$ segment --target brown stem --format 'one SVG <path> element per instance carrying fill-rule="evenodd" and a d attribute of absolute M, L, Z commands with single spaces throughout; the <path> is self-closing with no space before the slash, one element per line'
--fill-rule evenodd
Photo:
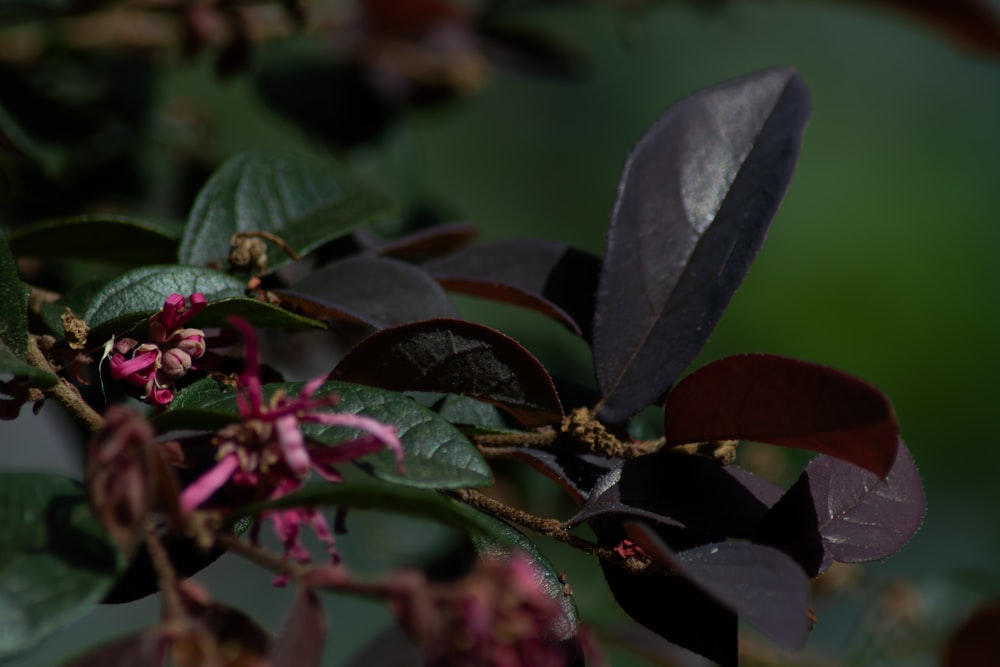
<path fill-rule="evenodd" d="M 45 393 L 51 396 L 64 406 L 77 421 L 93 432 L 99 431 L 104 425 L 104 419 L 88 404 L 84 400 L 75 387 L 66 378 L 60 378 L 56 385 L 45 390 Z M 54 374 L 54 370 L 39 348 L 35 336 L 29 336 L 27 351 L 27 360 L 31 365 Z"/>
<path fill-rule="evenodd" d="M 292 561 L 274 554 L 258 546 L 232 535 L 224 533 L 218 533 L 215 537 L 215 541 L 231 552 L 247 559 L 266 569 L 279 574 L 286 575 L 294 580 L 298 580 L 306 572 L 306 568 Z"/>
<path fill-rule="evenodd" d="M 537 431 L 521 433 L 484 434 L 472 436 L 473 441 L 482 448 L 543 447 L 554 444 L 558 436 L 555 430 L 547 427 Z"/>
<path fill-rule="evenodd" d="M 186 615 L 183 604 L 177 591 L 177 576 L 168 554 L 158 536 L 153 521 L 147 521 L 146 545 L 154 570 L 157 575 L 158 586 L 162 594 L 163 616 L 166 621 L 183 619 Z"/>
<path fill-rule="evenodd" d="M 601 559 L 622 567 L 631 572 L 637 573 L 646 569 L 648 563 L 633 559 L 624 559 L 613 550 L 593 543 L 570 533 L 568 525 L 555 519 L 540 517 L 523 511 L 472 490 L 459 490 L 453 493 L 461 501 L 497 517 L 527 528 Z"/>

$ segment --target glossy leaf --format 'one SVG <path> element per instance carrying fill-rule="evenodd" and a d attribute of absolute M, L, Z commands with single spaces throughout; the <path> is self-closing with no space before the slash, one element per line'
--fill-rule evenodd
<path fill-rule="evenodd" d="M 891 403 L 878 389 L 856 378 L 823 366 L 772 355 L 745 354 L 724 358 L 695 371 L 681 381 L 671 393 L 665 407 L 665 433 L 667 446 L 706 441 L 737 439 L 755 441 L 823 453 L 858 465 L 885 477 L 895 460 L 898 440 L 898 425 Z"/>
<path fill-rule="evenodd" d="M 330 377 L 400 391 L 421 391 L 460 394 L 486 401 L 509 411 L 525 426 L 533 427 L 556 423 L 562 419 L 562 409 L 551 379 L 538 360 L 514 340 L 489 327 L 453 319 L 435 319 L 385 329 L 363 340 L 344 357 L 334 370 Z"/>
<path fill-rule="evenodd" d="M 531 448 L 517 448 L 509 454 L 513 458 L 527 463 L 563 488 L 578 505 L 583 505 L 597 484 L 612 470 L 620 466 L 623 460 L 587 453 L 577 454 Z"/>
<path fill-rule="evenodd" d="M 458 317 L 457 311 L 442 288 L 422 268 L 396 260 L 375 256 L 357 256 L 330 263 L 297 282 L 282 293 L 312 301 L 333 311 L 343 313 L 344 319 L 364 323 L 377 329 L 436 317 Z"/>
<path fill-rule="evenodd" d="M 598 258 L 564 244 L 534 239 L 521 239 L 479 244 L 427 264 L 426 268 L 446 289 L 532 309 L 557 320 L 572 331 L 589 340 L 600 262 Z"/>
<path fill-rule="evenodd" d="M 669 108 L 635 146 L 625 163 L 612 216 L 598 292 L 594 326 L 594 356 L 597 379 L 603 395 L 599 416 L 607 422 L 621 423 L 663 395 L 702 348 L 758 250 L 790 180 L 810 105 L 807 88 L 794 69 L 772 68 L 698 93 Z"/>
<path fill-rule="evenodd" d="M 475 427 L 478 431 L 496 433 L 509 432 L 519 432 L 508 427 L 502 413 L 494 406 L 468 397 L 456 395 L 447 395 L 433 404 L 433 409 L 443 418 L 455 425 Z"/>
<path fill-rule="evenodd" d="M 805 574 L 795 561 L 779 550 L 766 546 L 742 542 L 720 542 L 707 544 L 676 552 L 649 527 L 639 522 L 629 522 L 624 526 L 629 536 L 648 556 L 686 578 L 723 605 L 731 609 L 781 647 L 790 650 L 800 649 L 809 632 L 809 617 L 807 604 L 808 582 Z"/>
<path fill-rule="evenodd" d="M 753 534 L 768 508 L 754 493 L 717 463 L 707 457 L 669 452 L 661 452 L 625 461 L 598 481 L 580 511 L 570 522 L 575 525 L 594 518 L 612 515 L 643 517 L 666 524 L 680 526 L 714 538 L 733 537 L 747 538 Z"/>
<path fill-rule="evenodd" d="M 477 553 L 484 557 L 507 559 L 515 552 L 521 552 L 530 558 L 539 576 L 538 587 L 559 603 L 563 613 L 560 625 L 552 630 L 560 640 L 569 639 L 577 633 L 579 622 L 576 606 L 571 596 L 566 594 L 563 580 L 548 559 L 538 550 L 533 541 L 516 528 L 501 520 L 465 505 L 458 505 L 460 513 L 477 526 L 478 530 L 470 534 Z"/>
<path fill-rule="evenodd" d="M 353 227 L 370 222 L 386 214 L 390 207 L 384 198 L 364 189 L 343 169 L 328 161 L 294 153 L 257 151 L 244 153 L 229 160 L 210 178 L 196 199 L 182 237 L 179 253 L 181 263 L 202 266 L 227 267 L 232 235 L 237 232 L 263 231 L 274 233 L 301 256 L 348 231 Z M 290 260 L 277 248 L 269 247 L 268 265 L 271 271 Z"/>
<path fill-rule="evenodd" d="M 0 567 L 0 614 L 3 630 L 0 634 L 0 658 L 20 652 L 35 644 L 94 605 L 112 585 L 121 567 L 117 551 L 90 510 L 86 497 L 76 482 L 60 476 L 19 471 L 0 473 Z"/>
<path fill-rule="evenodd" d="M 52 259 L 79 259 L 133 265 L 158 264 L 176 261 L 178 244 L 182 228 L 180 224 L 158 223 L 111 215 L 89 215 L 41 222 L 13 231 L 9 237 L 12 252 L 18 256 Z"/>
<path fill-rule="evenodd" d="M 295 595 L 295 600 L 279 634 L 269 650 L 270 667 L 319 667 L 322 661 L 323 647 L 326 634 L 326 618 L 324 609 L 315 593 L 307 589 L 299 588 Z"/>
<path fill-rule="evenodd" d="M 709 596 L 686 577 L 663 574 L 632 574 L 615 564 L 602 560 L 602 572 L 615 599 L 624 611 L 636 621 L 666 640 L 706 657 L 724 667 L 736 667 L 738 660 L 738 618 L 735 612 Z M 611 529 L 602 529 L 600 536 L 602 545 L 612 547 L 627 536 L 619 525 Z"/>
<path fill-rule="evenodd" d="M 361 414 L 395 426 L 403 445 L 405 474 L 398 474 L 392 452 L 383 451 L 365 458 L 358 464 L 378 478 L 407 486 L 441 489 L 478 487 L 492 482 L 492 472 L 473 444 L 452 425 L 432 411 L 395 392 L 343 382 L 326 382 L 314 393 L 316 397 L 334 394 L 340 398 L 335 411 L 353 414 Z M 215 428 L 239 420 L 234 391 L 220 389 L 213 380 L 203 380 L 179 393 L 168 410 L 154 419 L 154 425 L 160 430 L 175 428 Z M 361 433 L 341 427 L 305 424 L 303 430 L 310 439 L 320 444 L 333 445 L 357 437 Z M 302 383 L 273 383 L 264 386 L 265 403 L 279 390 L 295 396 L 301 391 Z"/>
<path fill-rule="evenodd" d="M 192 322 L 197 326 L 223 326 L 230 315 L 240 315 L 260 326 L 321 327 L 320 323 L 245 296 L 245 283 L 238 279 L 207 268 L 171 265 L 143 267 L 129 271 L 100 288 L 91 298 L 83 315 L 92 331 L 101 332 L 110 331 L 123 332 L 142 322 L 161 309 L 167 296 L 178 292 L 186 297 L 195 292 L 203 293 L 210 304 Z"/>
<path fill-rule="evenodd" d="M 885 559 L 903 547 L 921 526 L 926 510 L 926 499 L 916 466 L 907 448 L 901 442 L 896 459 L 886 478 L 881 478 L 856 466 L 830 457 L 821 456 L 811 461 L 798 480 L 762 520 L 757 538 L 788 551 L 808 570 L 815 569 L 816 559 L 827 554 L 836 561 L 852 563 Z"/>
<path fill-rule="evenodd" d="M 483 529 L 479 522 L 462 510 L 463 507 L 430 490 L 413 488 L 382 482 L 356 479 L 341 483 L 316 482 L 308 484 L 299 490 L 276 499 L 243 507 L 231 513 L 229 518 L 245 517 L 257 515 L 266 510 L 296 507 L 336 507 L 385 512 L 433 521 L 466 533 Z"/>

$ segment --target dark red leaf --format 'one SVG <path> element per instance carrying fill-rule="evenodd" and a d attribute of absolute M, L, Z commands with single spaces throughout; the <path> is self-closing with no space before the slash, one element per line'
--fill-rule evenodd
<path fill-rule="evenodd" d="M 416 232 L 373 249 L 372 251 L 380 255 L 411 261 L 418 261 L 438 257 L 461 249 L 473 241 L 478 235 L 478 229 L 475 225 L 467 223 L 455 223 L 457 224 L 439 225 Z"/>
<path fill-rule="evenodd" d="M 525 426 L 535 427 L 559 422 L 564 414 L 550 377 L 538 360 L 514 340 L 491 328 L 461 320 L 434 319 L 389 328 L 368 337 L 351 350 L 332 372 L 331 378 L 398 391 L 422 391 L 461 394 L 491 403 L 509 411 Z"/>
<path fill-rule="evenodd" d="M 296 599 L 280 633 L 272 645 L 269 653 L 270 667 L 317 667 L 321 664 L 326 630 L 326 616 L 319 599 L 311 590 L 300 588 L 296 593 Z"/>
<path fill-rule="evenodd" d="M 715 539 L 726 537 L 748 537 L 753 534 L 768 508 L 754 493 L 716 462 L 706 457 L 669 452 L 663 452 L 625 461 L 621 466 L 608 473 L 596 483 L 578 515 L 570 519 L 573 525 L 595 518 L 611 515 L 641 516 L 668 525 L 680 526 Z"/>
<path fill-rule="evenodd" d="M 823 366 L 773 355 L 745 354 L 724 358 L 695 371 L 681 381 L 671 393 L 665 407 L 665 434 L 667 446 L 698 442 L 735 439 L 756 441 L 822 453 L 848 461 L 882 476 L 887 474 L 895 460 L 898 440 L 898 424 L 891 404 L 880 391 L 859 379 Z"/>
<path fill-rule="evenodd" d="M 638 544 L 647 555 L 688 579 L 716 600 L 734 611 L 782 648 L 796 650 L 804 643 L 809 631 L 809 619 L 807 603 L 808 579 L 798 564 L 782 552 L 771 547 L 742 542 L 720 542 L 701 545 L 677 553 L 648 526 L 638 522 L 626 522 L 625 528 L 630 538 Z"/>
<path fill-rule="evenodd" d="M 535 239 L 522 239 L 480 244 L 427 264 L 426 268 L 446 289 L 528 308 L 555 319 L 574 332 L 589 340 L 600 262 L 597 257 L 563 244 Z"/>
<path fill-rule="evenodd" d="M 665 574 L 643 575 L 632 574 L 615 564 L 601 561 L 602 572 L 615 599 L 624 611 L 636 621 L 670 642 L 706 657 L 724 667 L 736 667 L 738 660 L 737 640 L 738 622 L 736 613 L 706 594 L 687 578 Z M 613 546 L 626 536 L 619 526 L 614 529 L 601 531 L 601 543 L 605 546 Z"/>
<path fill-rule="evenodd" d="M 458 313 L 441 287 L 421 268 L 401 261 L 375 256 L 358 256 L 330 263 L 291 286 L 288 290 L 278 293 L 309 301 L 344 314 L 344 319 L 362 322 L 378 329 L 398 324 L 438 317 L 455 317 Z"/>
<path fill-rule="evenodd" d="M 758 538 L 786 550 L 802 563 L 802 554 L 827 554 L 836 561 L 854 563 L 884 559 L 899 550 L 920 528 L 926 509 L 926 500 L 917 468 L 907 448 L 900 442 L 896 459 L 887 477 L 881 478 L 854 465 L 825 456 L 816 457 L 805 469 L 799 479 L 761 521 Z"/>
<path fill-rule="evenodd" d="M 965 47 L 993 56 L 1000 55 L 1000 14 L 995 6 L 984 0 L 949 0 L 945 2 L 938 0 L 877 0 L 882 4 L 907 12 L 930 25 Z"/>
<path fill-rule="evenodd" d="M 954 634 L 947 643 L 943 667 L 994 667 L 1000 654 L 1000 602 L 994 602 L 975 611 L 972 615 Z"/>
<path fill-rule="evenodd" d="M 621 423 L 663 395 L 703 346 L 759 248 L 791 177 L 811 102 L 803 80 L 790 68 L 773 68 L 698 93 L 669 108 L 646 133 L 626 160 L 612 216 L 598 292 L 594 328 L 594 358 L 598 383 L 604 396 L 599 415 L 606 422 Z"/>

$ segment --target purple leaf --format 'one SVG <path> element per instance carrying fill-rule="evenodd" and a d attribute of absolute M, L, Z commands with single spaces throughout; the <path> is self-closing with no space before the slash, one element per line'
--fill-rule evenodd
<path fill-rule="evenodd" d="M 555 319 L 574 332 L 589 340 L 600 261 L 597 257 L 563 244 L 534 239 L 500 241 L 477 245 L 427 264 L 426 268 L 446 289 L 528 308 Z"/>
<path fill-rule="evenodd" d="M 796 650 L 805 642 L 809 629 L 807 600 L 808 582 L 805 574 L 795 561 L 782 552 L 771 547 L 741 542 L 721 542 L 702 545 L 676 552 L 648 526 L 638 522 L 627 522 L 624 527 L 629 536 L 655 561 L 665 565 L 689 580 L 716 600 L 734 611 L 782 648 Z"/>
<path fill-rule="evenodd" d="M 853 563 L 884 559 L 899 550 L 918 530 L 925 514 L 926 502 L 918 471 L 909 450 L 900 441 L 896 460 L 885 479 L 846 462 L 823 456 L 817 457 L 806 467 L 799 479 L 762 520 L 757 538 L 796 554 L 807 552 L 811 544 L 814 555 L 820 549 L 836 561 Z"/>
<path fill-rule="evenodd" d="M 525 426 L 532 427 L 556 423 L 563 418 L 562 408 L 550 377 L 538 360 L 514 340 L 493 329 L 461 320 L 435 319 L 393 327 L 373 334 L 354 347 L 334 369 L 331 378 L 398 391 L 422 391 L 461 394 L 491 403 L 509 411 Z"/>
<path fill-rule="evenodd" d="M 707 457 L 669 452 L 663 452 L 628 460 L 600 479 L 594 487 L 579 513 L 570 520 L 573 524 L 608 515 L 624 515 L 645 517 L 663 524 L 678 526 L 717 538 L 752 536 L 768 508 L 755 494 L 721 466 Z"/>
<path fill-rule="evenodd" d="M 624 611 L 636 621 L 670 642 L 706 657 L 725 667 L 736 667 L 738 660 L 737 642 L 738 624 L 736 613 L 706 594 L 687 578 L 666 574 L 640 575 L 632 574 L 615 564 L 601 561 L 602 572 L 615 599 Z M 601 543 L 605 546 L 613 546 L 626 536 L 620 527 L 601 530 Z"/>
<path fill-rule="evenodd" d="M 418 261 L 443 255 L 459 250 L 473 241 L 478 235 L 478 230 L 476 226 L 468 223 L 459 223 L 446 225 L 438 225 L 409 235 L 373 249 L 379 255 L 411 261 Z"/>
<path fill-rule="evenodd" d="M 525 462 L 561 486 L 573 499 L 578 505 L 582 505 L 600 479 L 613 468 L 621 464 L 622 460 L 586 453 L 581 454 L 557 452 L 531 448 L 515 448 L 510 453 L 511 457 Z"/>
<path fill-rule="evenodd" d="M 823 366 L 772 355 L 745 354 L 724 358 L 695 371 L 681 381 L 670 394 L 665 407 L 665 434 L 667 446 L 716 440 L 743 439 L 808 450 L 843 459 L 883 476 L 887 474 L 895 458 L 898 440 L 898 424 L 891 404 L 879 390 L 856 378 Z"/>
<path fill-rule="evenodd" d="M 626 160 L 612 216 L 598 292 L 594 326 L 594 356 L 597 379 L 604 398 L 599 415 L 606 422 L 621 423 L 663 395 L 702 348 L 758 250 L 790 180 L 810 106 L 807 88 L 794 69 L 772 68 L 698 93 L 669 108 L 642 138 Z"/>
<path fill-rule="evenodd" d="M 457 317 L 457 311 L 442 288 L 423 269 L 401 261 L 375 256 L 356 256 L 330 263 L 291 286 L 288 290 L 276 292 L 287 300 L 298 299 L 292 305 L 302 309 L 311 301 L 320 309 L 309 315 L 322 319 L 341 314 L 340 319 L 364 323 L 378 329 L 398 324 L 438 317 Z"/>
<path fill-rule="evenodd" d="M 324 610 L 317 596 L 310 589 L 300 588 L 296 593 L 296 597 L 288 617 L 285 621 L 281 631 L 271 647 L 269 658 L 271 667 L 317 667 L 321 664 L 326 630 L 326 619 Z"/>

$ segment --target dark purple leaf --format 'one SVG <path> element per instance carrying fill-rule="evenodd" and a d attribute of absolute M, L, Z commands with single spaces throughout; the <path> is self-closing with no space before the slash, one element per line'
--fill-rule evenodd
<path fill-rule="evenodd" d="M 600 262 L 597 257 L 563 244 L 534 239 L 500 241 L 477 245 L 427 264 L 426 268 L 446 289 L 528 308 L 555 319 L 589 341 Z"/>
<path fill-rule="evenodd" d="M 806 85 L 793 69 L 772 68 L 698 93 L 669 108 L 636 145 L 626 161 L 611 219 L 594 323 L 594 358 L 597 377 L 603 396 L 599 417 L 610 423 L 621 423 L 663 395 L 702 348 L 758 250 L 790 180 L 810 105 Z"/>
<path fill-rule="evenodd" d="M 714 538 L 731 537 L 749 537 L 756 531 L 757 525 L 768 509 L 747 487 L 713 460 L 702 456 L 669 452 L 661 452 L 626 461 L 599 480 L 579 513 L 570 522 L 576 524 L 598 517 L 610 515 L 640 516 L 665 524 L 683 527 Z"/>
<path fill-rule="evenodd" d="M 398 391 L 423 391 L 461 394 L 485 401 L 510 411 L 524 426 L 535 427 L 559 422 L 563 418 L 562 409 L 551 379 L 538 360 L 514 340 L 493 329 L 461 320 L 434 319 L 394 327 L 378 332 L 362 341 L 345 356 L 331 374 L 331 378 Z"/>
<path fill-rule="evenodd" d="M 357 256 L 330 263 L 291 286 L 284 294 L 306 300 L 344 315 L 343 319 L 362 322 L 378 329 L 405 323 L 439 317 L 457 317 L 457 311 L 439 284 L 421 268 L 401 261 L 375 256 Z"/>
<path fill-rule="evenodd" d="M 1000 602 L 995 601 L 975 611 L 951 637 L 946 646 L 943 667 L 994 667 L 1000 654 Z"/>
<path fill-rule="evenodd" d="M 406 236 L 373 249 L 379 255 L 411 261 L 418 261 L 441 256 L 461 249 L 473 241 L 478 235 L 478 229 L 475 225 L 467 223 L 456 223 L 458 224 L 437 225 Z"/>
<path fill-rule="evenodd" d="M 665 574 L 643 575 L 632 574 L 612 563 L 601 561 L 602 572 L 615 599 L 624 611 L 637 622 L 669 641 L 708 658 L 725 667 L 736 667 L 738 660 L 737 642 L 738 622 L 736 613 L 710 597 L 687 578 Z M 601 530 L 601 544 L 612 547 L 626 537 L 620 527 Z"/>
<path fill-rule="evenodd" d="M 772 355 L 745 354 L 724 358 L 699 369 L 682 380 L 670 394 L 665 407 L 665 433 L 667 446 L 698 442 L 733 439 L 749 440 L 808 450 L 840 458 L 885 477 L 895 459 L 898 440 L 898 424 L 891 404 L 879 390 L 856 378 L 823 366 Z"/>
<path fill-rule="evenodd" d="M 677 553 L 648 526 L 638 522 L 627 522 L 624 527 L 629 536 L 655 561 L 665 565 L 689 580 L 716 600 L 734 611 L 782 648 L 796 650 L 805 642 L 809 629 L 809 617 L 807 603 L 808 581 L 805 574 L 795 561 L 782 552 L 771 547 L 742 542 L 722 542 L 700 545 Z"/>
<path fill-rule="evenodd" d="M 854 465 L 826 456 L 817 457 L 805 469 L 799 479 L 762 520 L 757 539 L 787 550 L 799 560 L 802 554 L 827 554 L 837 561 L 853 563 L 883 559 L 898 551 L 920 528 L 926 509 L 925 495 L 916 466 L 907 448 L 900 442 L 896 460 L 885 479 Z"/>
<path fill-rule="evenodd" d="M 311 590 L 300 588 L 296 593 L 295 601 L 282 629 L 269 650 L 270 667 L 317 667 L 321 664 L 326 630 L 326 618 L 324 610 L 318 598 Z"/>
<path fill-rule="evenodd" d="M 561 486 L 573 499 L 578 505 L 582 505 L 589 496 L 595 485 L 613 468 L 621 464 L 622 460 L 586 453 L 568 453 L 529 448 L 515 448 L 510 453 L 511 457 L 525 462 Z"/>

